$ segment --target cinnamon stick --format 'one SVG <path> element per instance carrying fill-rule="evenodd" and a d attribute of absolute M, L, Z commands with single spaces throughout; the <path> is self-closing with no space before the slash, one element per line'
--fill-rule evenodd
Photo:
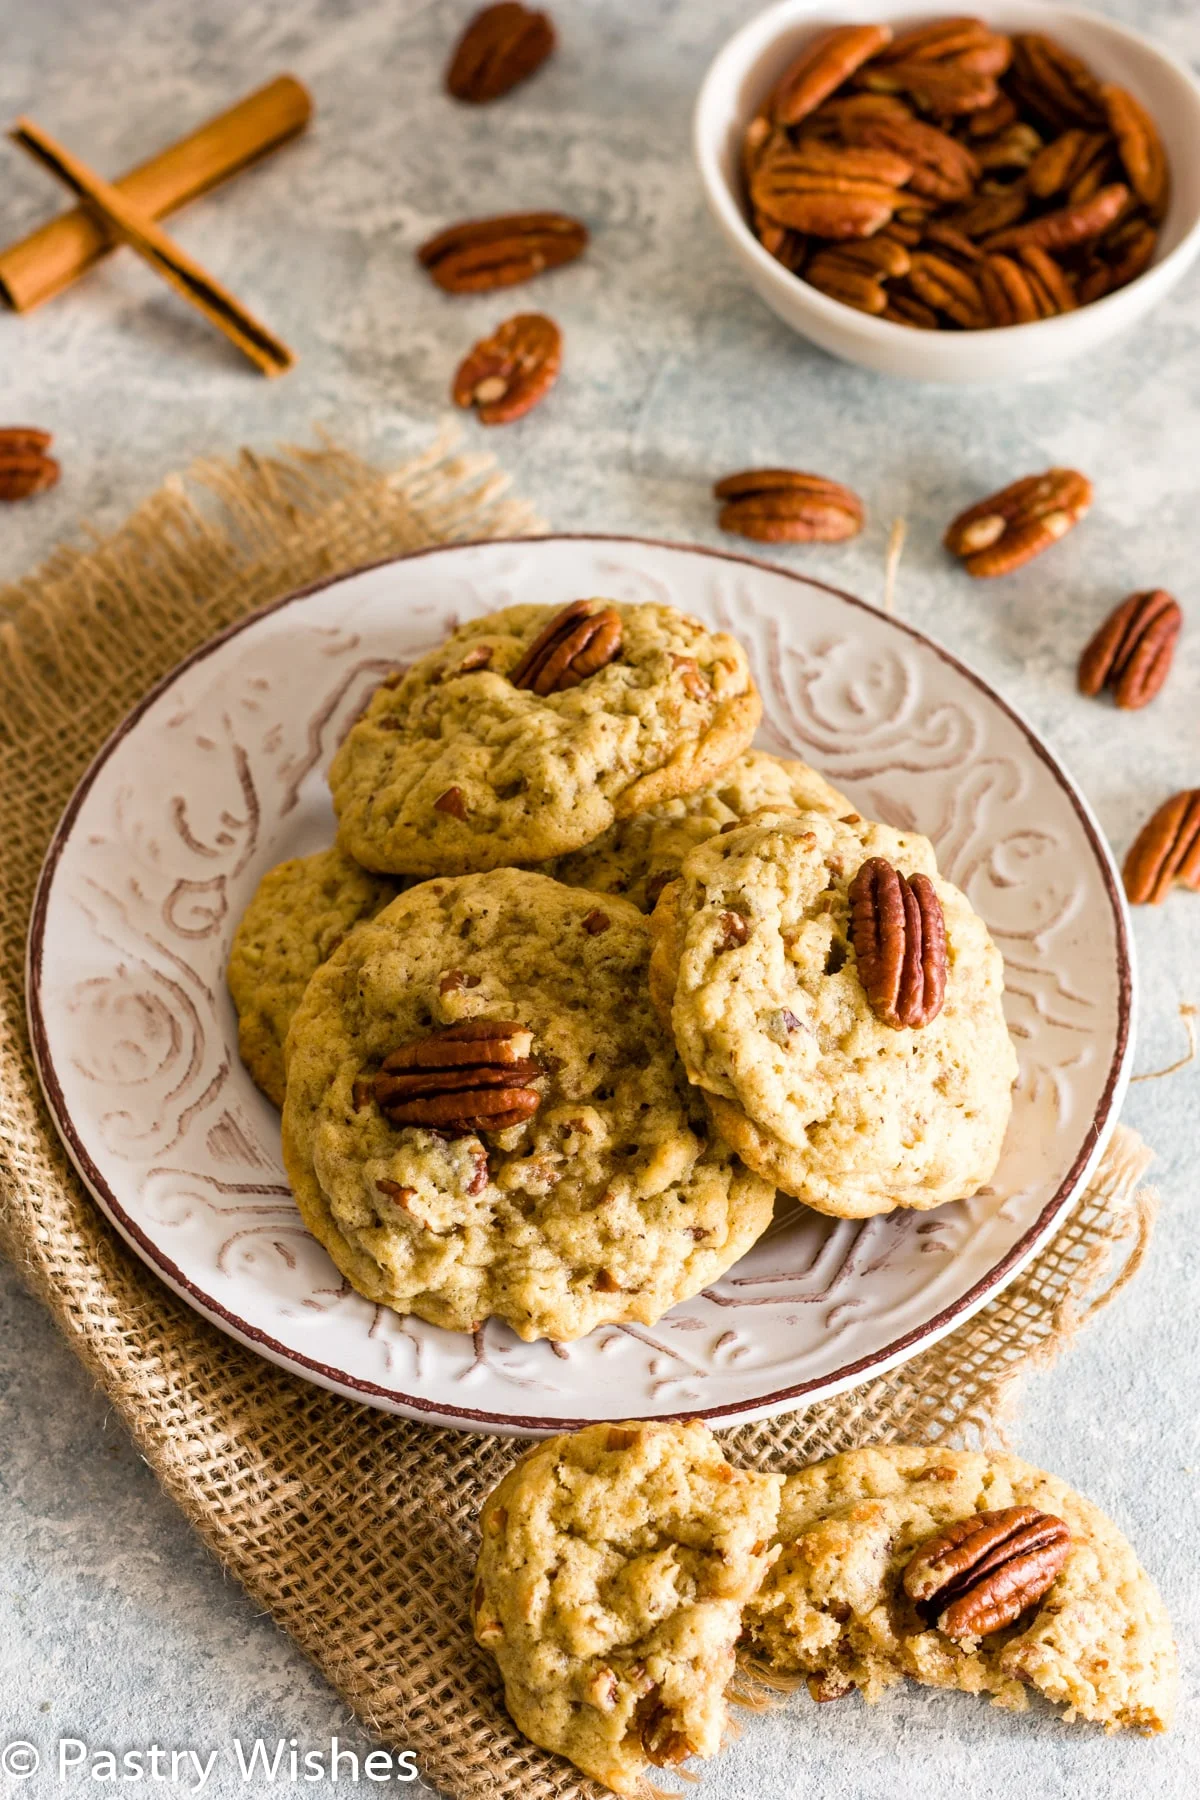
<path fill-rule="evenodd" d="M 152 219 L 162 219 L 257 161 L 304 130 L 313 112 L 311 96 L 297 79 L 285 74 L 265 85 L 163 151 L 117 178 L 112 184 L 126 200 Z M 80 206 L 54 219 L 0 251 L 0 295 L 13 309 L 26 312 L 64 289 L 115 247 L 117 240 L 94 210 Z"/>
<path fill-rule="evenodd" d="M 151 218 L 132 205 L 119 191 L 28 119 L 21 118 L 9 136 L 101 215 L 110 233 L 126 243 L 229 338 L 269 377 L 284 373 L 295 363 L 291 350 L 157 226 Z"/>

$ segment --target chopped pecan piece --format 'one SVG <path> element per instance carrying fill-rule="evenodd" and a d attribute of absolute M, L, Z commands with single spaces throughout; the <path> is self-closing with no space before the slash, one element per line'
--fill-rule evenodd
<path fill-rule="evenodd" d="M 433 801 L 434 809 L 453 817 L 461 821 L 467 817 L 467 809 L 462 789 L 454 785 L 446 790 Z"/>
<path fill-rule="evenodd" d="M 723 953 L 745 944 L 749 935 L 749 927 L 745 918 L 739 912 L 728 910 L 722 912 L 719 917 L 720 936 L 716 945 L 717 952 Z"/>
<path fill-rule="evenodd" d="M 542 1096 L 528 1083 L 542 1073 L 541 1065 L 531 1055 L 532 1033 L 518 1022 L 475 1018 L 454 1023 L 390 1053 L 374 1080 L 375 1101 L 393 1126 L 416 1125 L 457 1134 L 503 1130 L 528 1118 L 537 1110 Z"/>
<path fill-rule="evenodd" d="M 907 878 L 883 858 L 873 857 L 862 864 L 849 887 L 851 943 L 854 949 L 859 978 L 875 1015 L 889 1027 L 919 1029 L 927 1025 L 942 1011 L 947 971 L 945 922 L 941 902 L 929 878 L 920 872 Z"/>
<path fill-rule="evenodd" d="M 634 1715 L 634 1723 L 644 1753 L 652 1765 L 659 1767 L 680 1764 L 694 1753 L 694 1748 L 684 1732 L 675 1725 L 673 1712 L 661 1700 L 661 1685 L 656 1684 L 638 1703 Z"/>
<path fill-rule="evenodd" d="M 470 22 L 459 40 L 446 73 L 446 86 L 453 98 L 472 103 L 484 103 L 500 98 L 534 73 L 551 54 L 556 42 L 553 24 L 547 14 L 531 10 L 510 0 L 483 8 Z"/>
<path fill-rule="evenodd" d="M 562 339 L 558 326 L 543 314 L 521 314 L 504 321 L 491 335 L 478 341 L 462 362 L 454 379 L 452 394 L 455 404 L 465 408 L 475 406 L 481 424 L 490 425 L 509 423 L 528 413 L 552 387 L 561 367 Z"/>
<path fill-rule="evenodd" d="M 864 507 L 859 497 L 848 487 L 814 474 L 782 468 L 749 469 L 716 482 L 713 495 L 722 503 L 717 522 L 723 530 L 765 542 L 840 541 L 856 535 L 863 525 Z"/>
<path fill-rule="evenodd" d="M 712 696 L 712 688 L 701 672 L 696 658 L 672 653 L 670 658 L 673 668 L 678 671 L 681 683 L 686 693 L 694 700 L 701 702 L 710 700 Z"/>
<path fill-rule="evenodd" d="M 1078 471 L 1054 468 L 1040 475 L 1026 477 L 964 511 L 949 525 L 944 538 L 945 548 L 962 559 L 969 574 L 983 578 L 1002 575 L 1026 563 L 1068 532 L 1086 513 L 1092 501 L 1092 484 Z"/>
<path fill-rule="evenodd" d="M 1128 711 L 1144 707 L 1161 690 L 1170 669 L 1184 617 L 1177 601 L 1164 590 L 1149 590 L 1132 594 L 1108 616 L 1086 647 L 1079 662 L 1078 683 L 1081 693 L 1096 697 L 1104 687 L 1111 689 L 1116 706 Z"/>
<path fill-rule="evenodd" d="M 375 1183 L 375 1188 L 402 1210 L 411 1211 L 410 1202 L 417 1197 L 417 1190 L 413 1187 L 400 1184 L 388 1178 L 378 1178 Z"/>
<path fill-rule="evenodd" d="M 610 1451 L 620 1451 L 630 1448 L 637 1443 L 640 1434 L 637 1428 L 618 1425 L 611 1425 L 606 1433 L 605 1448 Z"/>
<path fill-rule="evenodd" d="M 593 600 L 576 600 L 553 617 L 508 674 L 512 685 L 543 697 L 579 686 L 584 680 L 612 662 L 621 652 L 623 630 L 620 615 L 612 606 L 596 610 Z"/>
<path fill-rule="evenodd" d="M 0 427 L 0 501 L 17 501 L 47 490 L 56 484 L 60 475 L 60 465 L 46 453 L 52 441 L 51 434 L 32 427 Z"/>
<path fill-rule="evenodd" d="M 1046 1594 L 1067 1561 L 1073 1540 L 1064 1520 L 1025 1505 L 978 1513 L 954 1523 L 920 1547 L 906 1565 L 902 1579 L 904 1590 L 917 1606 L 935 1618 L 938 1629 L 955 1640 L 983 1637 L 1008 1625 Z"/>
<path fill-rule="evenodd" d="M 1139 833 L 1126 857 L 1123 872 L 1126 892 L 1131 904 L 1160 904 L 1165 900 L 1172 886 L 1177 883 L 1200 892 L 1200 788 L 1176 793 L 1156 811 Z"/>
<path fill-rule="evenodd" d="M 891 40 L 891 28 L 883 25 L 852 25 L 835 28 L 808 46 L 786 71 L 773 90 L 769 110 L 776 123 L 791 127 L 812 112 L 865 62 Z"/>
<path fill-rule="evenodd" d="M 421 244 L 415 255 L 437 285 L 449 293 L 474 293 L 491 291 L 519 283 L 578 258 L 587 246 L 589 234 L 584 224 L 560 212 L 536 212 L 460 221 Z"/>
<path fill-rule="evenodd" d="M 593 909 L 582 919 L 582 928 L 589 936 L 601 935 L 611 927 L 611 919 L 609 915 L 600 909 Z"/>

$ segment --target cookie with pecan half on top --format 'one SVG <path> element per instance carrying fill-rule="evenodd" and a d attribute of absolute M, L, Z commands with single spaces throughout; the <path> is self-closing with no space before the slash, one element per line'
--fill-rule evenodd
<path fill-rule="evenodd" d="M 989 1180 L 999 1159 L 1017 1066 L 1002 1012 L 1002 963 L 984 925 L 961 893 L 939 876 L 929 841 L 858 817 L 767 809 L 691 852 L 659 899 L 650 923 L 656 939 L 650 986 L 659 1015 L 672 1031 L 690 1079 L 703 1089 L 714 1124 L 752 1168 L 816 1210 L 837 1216 L 864 1217 L 903 1206 L 923 1209 L 968 1196 Z"/>
<path fill-rule="evenodd" d="M 591 599 L 560 608 L 522 603 L 458 627 L 447 642 L 380 688 L 334 758 L 330 779 L 342 847 L 364 866 L 381 872 L 454 875 L 546 860 L 584 847 L 622 818 L 703 787 L 749 746 L 762 710 L 744 652 L 732 637 L 666 606 Z"/>
<path fill-rule="evenodd" d="M 353 1285 L 370 1299 L 461 1332 L 497 1315 L 525 1339 L 571 1340 L 606 1322 L 655 1323 L 671 1305 L 704 1289 L 744 1254 L 771 1222 L 775 1191 L 718 1138 L 649 1000 L 650 923 L 627 901 L 567 887 L 539 874 L 508 869 L 415 885 L 351 936 L 311 979 L 288 1034 L 284 1158 L 304 1221 Z"/>
<path fill-rule="evenodd" d="M 999 1707 L 1023 1711 L 1031 1688 L 1066 1709 L 1065 1718 L 1154 1734 L 1170 1725 L 1179 1678 L 1167 1609 L 1124 1535 L 1108 1517 L 1060 1480 L 1008 1455 L 891 1444 L 838 1454 L 787 1477 L 776 1536 L 782 1550 L 745 1614 L 744 1658 L 778 1678 L 804 1677 L 815 1700 L 834 1699 L 856 1688 L 871 1702 L 904 1675 L 930 1686 L 990 1694 Z"/>

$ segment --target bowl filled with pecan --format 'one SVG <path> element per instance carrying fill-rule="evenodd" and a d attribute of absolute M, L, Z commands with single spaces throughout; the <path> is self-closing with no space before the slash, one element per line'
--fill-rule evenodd
<path fill-rule="evenodd" d="M 994 381 L 1051 371 L 1137 321 L 1179 280 L 1200 249 L 1200 87 L 1185 66 L 1135 31 L 1080 11 L 1029 0 L 999 0 L 982 16 L 965 16 L 948 0 L 917 8 L 881 0 L 824 7 L 815 0 L 782 0 L 742 28 L 719 53 L 702 84 L 694 120 L 695 151 L 710 210 L 759 296 L 793 329 L 835 355 L 890 374 L 949 382 Z"/>

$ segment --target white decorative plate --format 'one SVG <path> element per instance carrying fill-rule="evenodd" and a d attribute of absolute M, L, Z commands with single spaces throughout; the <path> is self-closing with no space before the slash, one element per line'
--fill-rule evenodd
<path fill-rule="evenodd" d="M 124 1236 L 168 1284 L 234 1337 L 323 1385 L 400 1413 L 468 1428 L 533 1433 L 606 1416 L 691 1414 L 726 1423 L 792 1408 L 875 1375 L 932 1343 L 1008 1282 L 1065 1218 L 1115 1122 L 1131 1048 L 1131 974 L 1124 907 L 1111 859 L 1085 803 L 1037 737 L 976 677 L 911 629 L 818 582 L 734 556 L 625 538 L 580 536 L 440 548 L 343 578 L 275 604 L 194 654 L 135 711 L 99 755 L 71 802 L 46 859 L 31 926 L 29 995 L 32 1037 L 48 1102 L 81 1176 Z M 456 621 L 525 599 L 554 604 L 592 594 L 670 602 L 733 629 L 748 646 L 765 701 L 764 746 L 811 760 L 867 814 L 931 836 L 944 871 L 969 894 L 1006 956 L 1008 1015 L 1022 1070 L 1005 1151 L 993 1189 L 936 1211 L 837 1223 L 788 1204 L 767 1236 L 709 1292 L 675 1309 L 654 1328 L 608 1327 L 573 1345 L 526 1344 L 493 1320 L 471 1339 L 404 1318 L 356 1296 L 301 1225 L 281 1169 L 277 1117 L 241 1068 L 223 972 L 232 931 L 261 874 L 278 860 L 328 844 L 334 823 L 323 773 L 337 741 L 385 670 L 432 647 Z"/>

